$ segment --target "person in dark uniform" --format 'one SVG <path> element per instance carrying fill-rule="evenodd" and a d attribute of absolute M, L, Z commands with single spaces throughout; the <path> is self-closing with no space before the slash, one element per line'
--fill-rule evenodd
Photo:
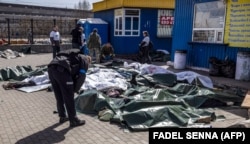
<path fill-rule="evenodd" d="M 111 60 L 113 60 L 114 56 L 115 58 L 114 50 L 111 44 L 109 43 L 107 43 L 103 45 L 101 49 L 100 61 L 101 63 Z"/>
<path fill-rule="evenodd" d="M 82 35 L 81 28 L 81 24 L 77 24 L 75 28 L 71 31 L 72 39 L 72 48 L 80 49 L 83 43 L 82 42 Z"/>
<path fill-rule="evenodd" d="M 80 89 L 84 82 L 86 77 L 86 73 L 91 62 L 91 57 L 83 55 L 81 53 L 79 49 L 69 49 L 71 50 L 62 51 L 50 62 L 48 66 L 48 70 L 49 78 L 53 88 L 57 104 L 57 108 L 59 116 L 59 123 L 65 123 L 68 119 L 70 123 L 70 127 L 80 126 L 81 125 L 85 124 L 85 120 L 81 120 L 77 117 L 76 112 L 74 100 L 74 93 L 79 93 Z M 68 117 L 66 115 L 65 108 L 65 106 L 67 111 Z"/>

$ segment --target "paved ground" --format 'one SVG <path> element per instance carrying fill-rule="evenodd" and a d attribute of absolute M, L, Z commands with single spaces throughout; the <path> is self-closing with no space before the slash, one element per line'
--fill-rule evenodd
<path fill-rule="evenodd" d="M 148 143 L 148 132 L 126 132 L 117 125 L 112 124 L 100 121 L 95 117 L 82 114 L 78 114 L 79 117 L 86 120 L 86 125 L 74 128 L 69 128 L 69 123 L 65 123 L 61 125 L 58 125 L 58 116 L 52 112 L 56 110 L 55 98 L 52 92 L 42 91 L 31 93 L 26 93 L 14 90 L 5 90 L 0 86 L 0 144 L 12 144 L 16 143 L 21 144 L 50 144 L 54 143 L 73 144 L 124 144 L 139 144 Z M 0 58 L 0 69 L 10 66 L 11 67 L 19 65 L 21 66 L 30 65 L 34 68 L 39 65 L 48 64 L 52 57 L 52 54 L 34 54 L 32 55 L 26 55 L 25 57 L 13 59 L 8 59 Z M 226 120 L 212 123 L 213 127 L 227 127 L 239 121 L 245 120 L 247 117 L 247 110 L 239 107 L 229 107 L 231 108 L 219 109 L 214 109 L 217 114 L 223 114 L 226 118 Z M 233 83 L 237 85 L 235 81 L 230 79 L 223 80 L 217 79 L 215 80 L 227 83 Z M 246 85 L 250 86 L 248 82 L 244 82 L 236 81 L 241 85 Z M 7 82 L 0 82 L 1 85 Z"/>

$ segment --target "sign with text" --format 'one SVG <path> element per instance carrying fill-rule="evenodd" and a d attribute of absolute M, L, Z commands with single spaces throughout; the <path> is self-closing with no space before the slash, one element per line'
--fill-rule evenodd
<path fill-rule="evenodd" d="M 166 9 L 160 9 L 158 10 L 157 25 L 157 37 L 160 38 L 164 38 L 171 37 L 172 35 L 172 31 L 174 23 L 174 10 Z"/>
<path fill-rule="evenodd" d="M 227 3 L 227 15 L 226 20 L 225 35 L 224 39 L 225 43 L 229 43 L 229 46 L 234 47 L 241 47 L 250 48 L 250 1 L 248 0 L 228 0 Z"/>
<path fill-rule="evenodd" d="M 196 144 L 201 143 L 220 144 L 224 144 L 233 143 L 241 144 L 249 143 L 250 141 L 250 137 L 249 139 L 250 134 L 248 129 L 246 128 L 150 128 L 149 131 L 149 144 L 185 144 L 189 143 Z"/>
<path fill-rule="evenodd" d="M 174 17 L 172 16 L 161 16 L 160 19 L 160 24 L 163 25 L 173 25 L 174 23 Z"/>

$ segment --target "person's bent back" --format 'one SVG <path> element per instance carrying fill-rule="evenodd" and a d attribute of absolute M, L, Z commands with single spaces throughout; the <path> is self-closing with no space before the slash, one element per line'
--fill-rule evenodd
<path fill-rule="evenodd" d="M 102 47 L 101 52 L 101 59 L 100 57 L 102 63 L 103 62 L 110 60 L 113 60 L 114 56 L 115 58 L 114 50 L 111 44 L 110 43 L 106 43 L 108 44 L 104 44 Z"/>

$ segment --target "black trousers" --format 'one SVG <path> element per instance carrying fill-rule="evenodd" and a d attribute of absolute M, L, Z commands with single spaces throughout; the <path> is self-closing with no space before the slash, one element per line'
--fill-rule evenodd
<path fill-rule="evenodd" d="M 57 53 L 61 52 L 60 51 L 60 46 L 53 46 L 53 58 L 55 58 Z"/>
<path fill-rule="evenodd" d="M 50 66 L 48 69 L 49 78 L 53 88 L 56 100 L 59 117 L 66 117 L 65 107 L 66 107 L 67 112 L 69 119 L 70 120 L 74 120 L 75 116 L 76 118 L 76 113 L 74 99 L 74 89 L 73 82 L 72 78 L 70 74 L 67 70 L 60 66 Z"/>
<path fill-rule="evenodd" d="M 151 64 L 151 59 L 149 55 L 149 47 L 147 46 L 143 47 L 140 47 L 140 50 L 142 57 L 141 56 L 141 61 L 140 61 L 142 64 L 147 63 Z"/>
<path fill-rule="evenodd" d="M 72 48 L 75 48 L 80 49 L 81 45 L 78 43 L 72 43 Z"/>

